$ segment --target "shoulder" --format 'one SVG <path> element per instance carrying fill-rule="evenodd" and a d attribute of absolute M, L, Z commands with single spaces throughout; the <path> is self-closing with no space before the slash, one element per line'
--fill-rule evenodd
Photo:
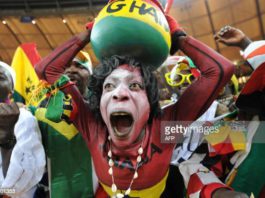
<path fill-rule="evenodd" d="M 18 120 L 15 126 L 15 128 L 19 128 L 21 127 L 25 129 L 26 128 L 27 128 L 37 125 L 37 122 L 35 117 L 31 112 L 30 110 L 25 107 L 21 107 L 19 108 L 20 114 Z"/>

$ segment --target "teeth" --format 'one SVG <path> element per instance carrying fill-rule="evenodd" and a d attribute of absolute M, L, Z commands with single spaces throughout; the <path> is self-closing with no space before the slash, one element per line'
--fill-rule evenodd
<path fill-rule="evenodd" d="M 122 115 L 120 116 L 128 115 L 130 114 L 123 112 L 115 112 L 117 113 L 112 113 L 112 115 L 117 116 Z"/>

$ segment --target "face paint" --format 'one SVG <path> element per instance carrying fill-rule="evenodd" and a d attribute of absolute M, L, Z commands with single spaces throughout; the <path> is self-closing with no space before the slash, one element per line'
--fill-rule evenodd
<path fill-rule="evenodd" d="M 110 136 L 115 146 L 124 148 L 129 146 L 136 141 L 137 141 L 148 120 L 150 111 L 150 105 L 146 93 L 143 80 L 139 68 L 135 68 L 127 65 L 121 65 L 110 74 L 105 80 L 103 84 L 103 92 L 101 98 L 100 105 L 100 109 L 102 117 L 107 126 Z"/>

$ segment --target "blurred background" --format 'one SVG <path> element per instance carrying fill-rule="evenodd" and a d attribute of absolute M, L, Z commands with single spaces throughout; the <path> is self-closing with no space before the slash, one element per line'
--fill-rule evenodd
<path fill-rule="evenodd" d="M 107 0 L 7 0 L 0 0 L 0 59 L 10 64 L 16 48 L 23 43 L 33 42 L 37 44 L 37 49 L 42 57 L 46 56 L 49 52 L 68 39 L 73 35 L 77 34 L 85 29 L 85 24 L 93 19 L 101 8 L 107 3 Z M 214 41 L 213 36 L 221 27 L 228 24 L 241 29 L 253 40 L 265 39 L 265 0 L 175 0 L 169 13 L 176 19 L 177 19 L 186 32 L 210 46 L 232 61 L 237 66 L 237 76 L 243 76 L 249 71 L 245 68 L 238 49 L 231 47 L 227 47 Z M 85 48 L 90 53 L 93 63 L 97 65 L 97 61 L 89 45 Z M 165 0 L 161 0 L 162 5 L 165 5 Z"/>

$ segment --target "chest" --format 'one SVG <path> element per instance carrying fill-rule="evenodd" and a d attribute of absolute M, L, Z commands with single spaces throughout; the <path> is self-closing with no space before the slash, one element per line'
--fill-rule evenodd
<path fill-rule="evenodd" d="M 136 165 L 138 167 L 137 172 L 139 177 L 133 181 L 132 189 L 137 190 L 147 188 L 154 185 L 164 178 L 167 172 L 172 154 L 172 151 L 175 145 L 169 144 L 160 144 L 160 138 L 150 138 L 150 142 L 144 150 L 141 161 L 137 164 L 136 159 L 138 157 L 131 157 L 129 152 L 125 157 L 121 157 L 113 155 L 112 160 L 114 161 L 113 172 L 113 176 L 118 189 L 122 189 L 123 190 L 128 188 L 135 172 Z M 104 148 L 104 144 L 97 144 L 100 146 L 94 147 L 92 152 L 91 152 L 96 171 L 99 181 L 108 186 L 112 186 L 112 178 L 109 172 L 110 167 L 108 163 L 110 158 L 107 156 L 107 152 Z"/>

